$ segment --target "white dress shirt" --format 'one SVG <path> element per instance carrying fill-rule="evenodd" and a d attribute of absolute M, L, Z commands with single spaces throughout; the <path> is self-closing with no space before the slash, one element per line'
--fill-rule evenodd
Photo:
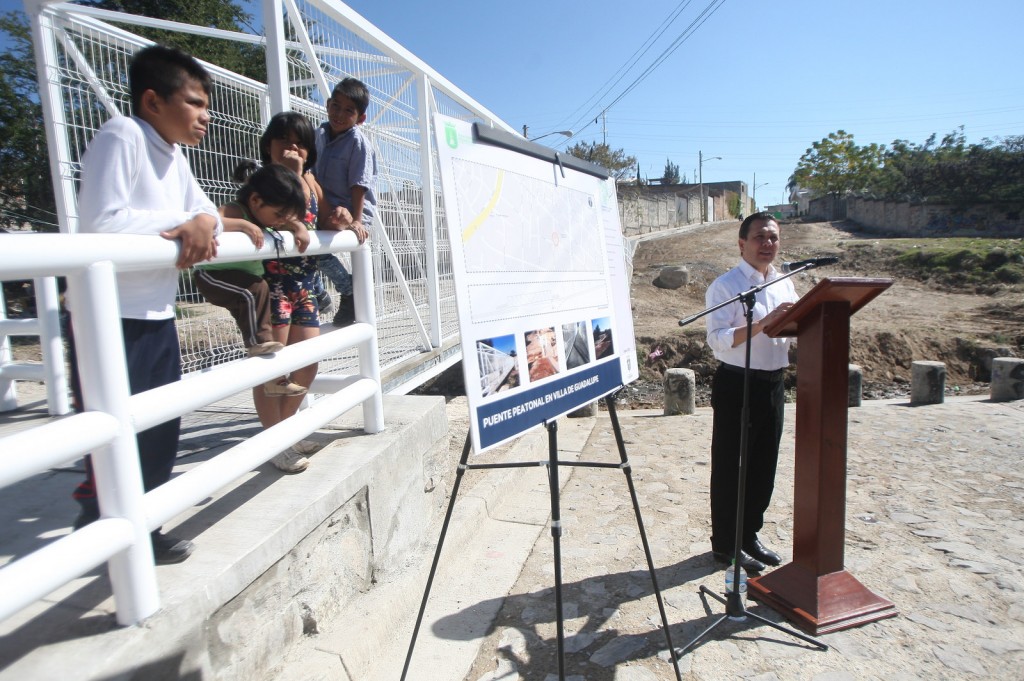
<path fill-rule="evenodd" d="M 734 335 L 737 329 L 746 327 L 745 306 L 742 302 L 736 301 L 707 315 L 707 341 L 717 359 L 725 363 L 742 368 L 745 364 L 746 344 L 742 343 L 733 348 Z M 706 307 L 710 308 L 753 288 L 778 278 L 781 274 L 770 264 L 766 278 L 745 260 L 741 260 L 738 266 L 717 278 L 708 288 L 706 294 Z M 789 366 L 788 351 L 791 338 L 771 338 L 763 333 L 757 333 L 751 341 L 751 368 L 771 371 Z M 791 281 L 787 278 L 756 292 L 753 319 L 755 323 L 784 302 L 796 302 L 798 297 Z"/>

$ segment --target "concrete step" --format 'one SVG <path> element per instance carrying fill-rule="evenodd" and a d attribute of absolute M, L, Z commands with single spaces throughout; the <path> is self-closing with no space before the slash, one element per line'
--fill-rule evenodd
<path fill-rule="evenodd" d="M 146 678 L 254 679 L 278 665 L 283 655 L 320 621 L 336 616 L 358 594 L 370 590 L 377 574 L 384 574 L 423 544 L 442 504 L 444 486 L 430 481 L 433 471 L 455 471 L 448 443 L 448 426 L 443 398 L 392 396 L 385 398 L 386 431 L 375 435 L 362 434 L 358 408 L 312 436 L 325 444 L 302 474 L 284 475 L 267 463 L 167 524 L 164 530 L 196 541 L 196 552 L 182 564 L 157 568 L 162 609 L 139 626 L 117 628 L 114 618 L 114 605 L 105 568 L 83 576 L 0 625 L 0 680 Z M 67 533 L 73 516 L 66 500 L 74 477 L 56 470 L 0 491 L 4 528 L 36 527 L 0 541 L 0 561 L 8 562 L 40 543 Z M 215 438 L 219 418 L 208 414 L 207 438 Z M 227 411 L 219 424 L 227 430 L 237 414 Z M 182 461 L 182 467 L 197 465 L 202 456 Z"/>
<path fill-rule="evenodd" d="M 546 463 L 549 459 L 547 432 L 537 428 L 505 446 L 470 459 L 470 463 L 538 462 L 537 466 L 466 471 L 458 493 L 406 677 L 416 681 L 462 681 L 470 669 L 534 546 L 539 542 L 552 542 L 549 527 L 551 500 Z M 278 665 L 260 678 L 287 681 L 399 679 L 405 663 L 441 529 L 443 508 L 429 534 L 430 541 L 378 580 L 373 589 L 354 598 L 337 616 L 321 623 L 319 633 L 303 638 Z M 598 419 L 594 418 L 559 419 L 557 437 L 559 461 L 578 461 Z M 562 467 L 558 481 L 564 487 L 572 471 Z M 464 437 L 465 424 L 453 424 L 451 430 Z"/>

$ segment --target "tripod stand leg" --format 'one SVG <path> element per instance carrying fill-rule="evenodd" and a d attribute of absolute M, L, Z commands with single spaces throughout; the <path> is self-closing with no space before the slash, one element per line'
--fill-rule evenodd
<path fill-rule="evenodd" d="M 653 590 L 655 595 L 677 680 L 682 681 L 681 673 L 678 666 L 678 660 L 671 637 L 666 613 L 654 566 L 649 544 L 642 518 L 637 496 L 631 474 L 631 467 L 628 460 L 615 406 L 615 392 L 606 397 L 606 403 L 611 421 L 623 471 L 625 475 L 635 514 L 652 582 Z"/>
<path fill-rule="evenodd" d="M 564 638 L 564 626 L 560 542 L 562 531 L 560 516 L 559 491 L 559 467 L 557 445 L 557 421 L 550 421 L 545 424 L 548 431 L 549 457 L 549 466 L 548 470 L 551 501 L 551 532 L 553 540 L 553 549 L 556 603 L 558 677 L 560 681 L 565 681 Z"/>
<path fill-rule="evenodd" d="M 459 488 L 465 471 L 469 453 L 471 449 L 471 440 L 468 432 L 457 470 L 449 503 L 443 523 L 418 614 L 416 620 L 406 658 L 400 679 L 404 681 L 408 671 L 413 653 L 415 644 L 425 611 L 426 606 L 449 524 L 452 516 Z"/>
<path fill-rule="evenodd" d="M 694 647 L 699 642 L 727 619 L 729 616 L 726 614 L 721 616 L 708 627 L 678 651 L 678 655 L 681 656 Z"/>

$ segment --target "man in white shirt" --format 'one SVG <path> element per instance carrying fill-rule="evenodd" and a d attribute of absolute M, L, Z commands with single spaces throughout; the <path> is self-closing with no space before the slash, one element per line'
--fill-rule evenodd
<path fill-rule="evenodd" d="M 729 563 L 735 556 L 747 572 L 760 572 L 768 565 L 779 565 L 782 559 L 758 539 L 757 532 L 762 528 L 764 514 L 771 500 L 782 431 L 785 405 L 784 371 L 788 364 L 789 338 L 767 338 L 762 329 L 789 309 L 798 297 L 789 278 L 758 291 L 755 297 L 750 343 L 751 371 L 749 401 L 748 460 L 740 551 L 735 552 L 737 500 L 744 373 L 747 345 L 746 306 L 738 300 L 709 314 L 707 340 L 720 364 L 713 378 L 711 402 L 714 411 L 711 480 L 712 551 L 716 561 Z M 711 308 L 755 287 L 776 279 L 780 274 L 772 265 L 780 246 L 780 228 L 770 213 L 756 213 L 746 218 L 740 226 L 738 243 L 741 260 L 736 267 L 716 279 L 706 291 L 706 306 Z"/>

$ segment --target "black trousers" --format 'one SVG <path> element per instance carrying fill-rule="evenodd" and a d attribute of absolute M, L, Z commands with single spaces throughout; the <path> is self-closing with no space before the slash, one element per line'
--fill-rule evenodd
<path fill-rule="evenodd" d="M 121 321 L 131 395 L 181 380 L 180 348 L 174 319 L 158 320 L 140 320 L 123 318 Z M 149 491 L 170 480 L 177 454 L 181 419 L 176 418 L 138 433 L 136 437 L 139 451 L 144 490 Z M 82 506 L 83 514 L 90 517 L 98 517 L 99 511 L 91 457 L 85 456 L 86 479 L 77 486 L 72 496 Z M 82 399 L 73 340 L 73 333 L 69 333 L 72 370 L 72 388 L 76 402 L 76 410 L 82 411 Z"/>
<path fill-rule="evenodd" d="M 731 554 L 734 548 L 743 396 L 743 374 L 721 368 L 713 376 L 712 386 L 713 428 L 710 496 L 712 523 L 712 550 Z M 775 381 L 751 377 L 750 388 L 748 447 L 748 461 L 743 518 L 742 541 L 744 545 L 752 541 L 763 525 L 764 514 L 770 503 L 773 491 L 784 418 L 785 396 L 784 383 L 781 376 Z"/>

